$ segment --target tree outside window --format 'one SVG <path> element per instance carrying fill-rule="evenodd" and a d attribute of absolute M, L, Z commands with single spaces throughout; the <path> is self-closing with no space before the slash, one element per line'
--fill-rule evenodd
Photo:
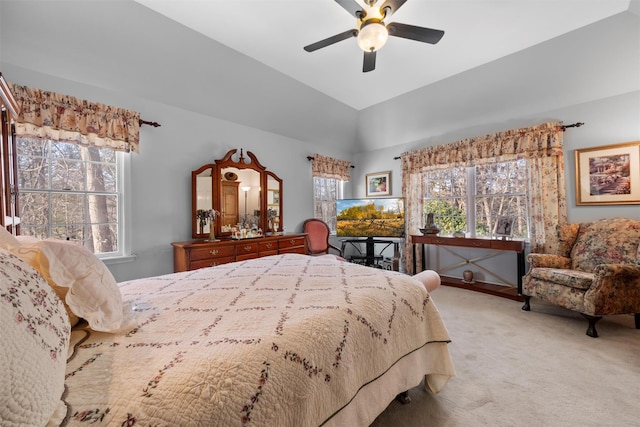
<path fill-rule="evenodd" d="M 119 240 L 119 220 L 120 216 L 118 162 L 120 157 L 117 152 L 109 148 L 85 147 L 69 142 L 60 142 L 31 138 L 17 138 L 18 186 L 19 199 L 21 210 L 21 234 L 42 238 L 49 237 L 80 242 L 96 254 L 116 254 L 122 252 Z"/>
<path fill-rule="evenodd" d="M 323 220 L 329 227 L 332 235 L 336 235 L 336 219 L 337 215 L 336 208 L 336 200 L 341 197 L 342 180 L 331 178 L 313 177 L 314 193 L 314 217 Z"/>
<path fill-rule="evenodd" d="M 469 167 L 454 167 L 431 171 L 424 173 L 425 191 L 423 209 L 424 218 L 429 213 L 434 213 L 435 222 L 440 229 L 440 235 L 450 235 L 458 231 L 462 231 L 473 237 L 491 237 L 495 232 L 495 228 L 498 218 L 506 216 L 514 218 L 513 229 L 513 238 L 529 238 L 528 223 L 527 197 L 528 187 L 526 165 L 524 160 L 507 161 Z"/>

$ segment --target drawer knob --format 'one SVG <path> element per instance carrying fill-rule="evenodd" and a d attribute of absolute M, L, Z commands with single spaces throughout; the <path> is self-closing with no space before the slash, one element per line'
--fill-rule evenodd
<path fill-rule="evenodd" d="M 295 245 L 295 241 L 296 240 L 292 239 L 291 238 L 290 243 L 292 246 Z"/>
<path fill-rule="evenodd" d="M 273 246 L 273 244 L 271 243 L 267 243 L 266 245 L 267 249 L 271 249 Z"/>
<path fill-rule="evenodd" d="M 210 249 L 210 254 L 214 256 L 217 255 L 218 255 L 219 251 L 216 249 L 212 249 L 211 251 Z"/>
<path fill-rule="evenodd" d="M 251 250 L 251 246 L 244 246 L 244 251 L 246 252 L 250 252 Z"/>

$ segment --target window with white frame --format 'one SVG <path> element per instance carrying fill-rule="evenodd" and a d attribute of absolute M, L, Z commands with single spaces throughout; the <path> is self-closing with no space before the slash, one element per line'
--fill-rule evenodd
<path fill-rule="evenodd" d="M 511 236 L 519 238 L 529 238 L 528 223 L 527 196 L 528 186 L 526 164 L 524 160 L 511 161 L 479 165 L 471 167 L 453 167 L 425 172 L 424 216 L 433 212 L 436 225 L 441 229 L 441 234 L 446 235 L 461 231 L 472 237 L 489 237 L 495 234 L 498 220 L 505 217 L 513 221 L 511 225 Z"/>
<path fill-rule="evenodd" d="M 125 160 L 125 154 L 109 148 L 87 147 L 68 142 L 31 138 L 17 138 L 18 188 L 21 223 L 21 234 L 42 238 L 50 237 L 80 242 L 99 256 L 112 256 L 123 255 L 122 221 L 123 203 L 122 167 Z"/>
<path fill-rule="evenodd" d="M 342 197 L 342 193 L 343 181 L 338 179 L 331 178 L 313 177 L 314 195 L 314 217 L 323 220 L 329 227 L 333 236 L 336 232 L 336 219 L 337 215 L 336 208 L 336 200 Z"/>

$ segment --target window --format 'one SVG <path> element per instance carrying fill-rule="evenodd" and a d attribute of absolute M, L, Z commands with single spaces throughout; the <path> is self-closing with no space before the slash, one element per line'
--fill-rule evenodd
<path fill-rule="evenodd" d="M 457 231 L 464 231 L 475 237 L 488 237 L 493 234 L 498 217 L 508 216 L 514 219 L 512 227 L 514 237 L 528 238 L 527 190 L 528 186 L 526 164 L 524 159 L 469 167 L 455 167 L 425 172 L 424 217 L 428 213 L 434 213 L 434 218 L 443 235 L 452 234 Z"/>
<path fill-rule="evenodd" d="M 322 220 L 327 223 L 331 231 L 331 234 L 335 235 L 336 231 L 336 219 L 337 215 L 336 208 L 336 200 L 342 197 L 342 192 L 343 182 L 344 181 L 332 178 L 313 177 L 314 191 L 314 217 Z"/>
<path fill-rule="evenodd" d="M 99 256 L 115 256 L 124 254 L 122 240 L 122 168 L 125 157 L 122 153 L 109 148 L 87 147 L 68 142 L 57 142 L 48 140 L 17 137 L 18 187 L 21 222 L 21 234 L 42 238 L 50 237 L 80 242 Z"/>

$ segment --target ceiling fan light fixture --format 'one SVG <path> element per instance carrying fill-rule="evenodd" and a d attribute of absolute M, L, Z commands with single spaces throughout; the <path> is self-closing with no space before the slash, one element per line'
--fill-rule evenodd
<path fill-rule="evenodd" d="M 388 30 L 381 21 L 375 19 L 371 19 L 362 23 L 357 36 L 357 42 L 361 49 L 367 52 L 373 52 L 378 50 L 384 46 L 388 38 Z"/>

